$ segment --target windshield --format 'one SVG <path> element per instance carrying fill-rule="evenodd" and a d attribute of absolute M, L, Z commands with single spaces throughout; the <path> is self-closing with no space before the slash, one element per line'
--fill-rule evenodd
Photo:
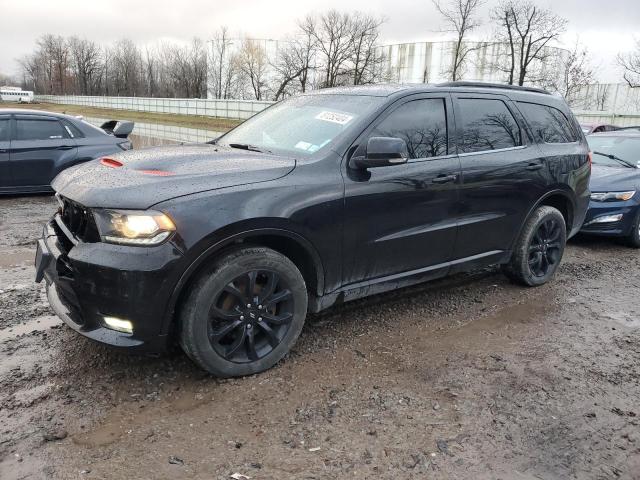
<path fill-rule="evenodd" d="M 385 101 L 384 97 L 357 95 L 314 94 L 295 97 L 275 105 L 248 120 L 219 139 L 216 143 L 226 146 L 264 151 L 278 151 L 289 154 L 308 156 L 325 148 L 356 124 L 359 118 L 368 114 Z"/>
<path fill-rule="evenodd" d="M 636 165 L 640 162 L 640 137 L 610 136 L 587 136 L 589 147 L 592 152 L 600 152 L 609 155 L 613 155 L 631 164 Z M 622 167 L 621 163 L 613 159 L 600 155 L 593 155 L 593 164 L 611 166 Z"/>

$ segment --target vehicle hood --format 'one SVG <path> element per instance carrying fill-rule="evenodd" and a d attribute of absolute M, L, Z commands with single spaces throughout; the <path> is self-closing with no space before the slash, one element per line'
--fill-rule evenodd
<path fill-rule="evenodd" d="M 146 209 L 157 203 L 181 196 L 212 190 L 273 180 L 285 176 L 295 168 L 295 159 L 208 144 L 191 144 L 151 148 L 142 150 L 133 150 L 109 156 L 111 166 L 107 165 L 100 158 L 62 171 L 51 184 L 56 192 L 87 207 L 135 209 Z"/>
<path fill-rule="evenodd" d="M 640 169 L 635 169 L 623 167 L 612 167 L 596 165 L 594 164 L 592 168 L 590 184 L 590 190 L 594 192 L 621 191 L 635 190 L 640 182 Z"/>

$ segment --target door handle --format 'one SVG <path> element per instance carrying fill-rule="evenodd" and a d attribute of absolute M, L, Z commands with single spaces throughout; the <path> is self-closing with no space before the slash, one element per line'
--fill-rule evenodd
<path fill-rule="evenodd" d="M 74 148 L 74 146 L 65 145 L 57 147 L 58 150 L 69 150 Z"/>
<path fill-rule="evenodd" d="M 538 170 L 543 168 L 543 165 L 540 163 L 531 163 L 525 168 L 528 170 L 533 171 Z"/>
<path fill-rule="evenodd" d="M 432 179 L 432 182 L 438 184 L 442 184 L 452 182 L 457 180 L 458 176 L 454 174 L 450 175 L 441 175 L 436 177 Z"/>

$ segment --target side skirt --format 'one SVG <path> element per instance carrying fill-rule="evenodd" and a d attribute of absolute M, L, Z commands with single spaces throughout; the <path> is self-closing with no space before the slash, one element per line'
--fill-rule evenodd
<path fill-rule="evenodd" d="M 453 273 L 457 273 L 493 264 L 507 263 L 511 255 L 511 251 L 496 250 L 431 266 L 347 285 L 333 292 L 326 294 L 321 297 L 314 296 L 309 299 L 309 312 L 317 313 L 334 305 L 347 302 L 365 297 L 390 291 L 441 278 Z"/>

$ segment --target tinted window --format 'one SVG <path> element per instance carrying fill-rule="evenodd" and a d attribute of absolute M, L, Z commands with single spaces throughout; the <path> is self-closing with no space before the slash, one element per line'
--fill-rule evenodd
<path fill-rule="evenodd" d="M 559 110 L 555 108 L 543 105 L 519 102 L 518 106 L 532 128 L 536 140 L 547 143 L 571 143 L 577 140 L 575 132 L 571 124 L 565 115 Z"/>
<path fill-rule="evenodd" d="M 474 152 L 507 148 L 521 145 L 520 132 L 518 125 L 505 103 L 500 100 L 486 99 L 459 99 L 462 121 L 462 139 L 461 151 L 466 152 Z"/>
<path fill-rule="evenodd" d="M 447 129 L 444 99 L 422 99 L 408 102 L 400 106 L 375 127 L 369 137 L 381 136 L 402 138 L 407 143 L 409 158 L 424 158 L 447 155 Z"/>
<path fill-rule="evenodd" d="M 65 121 L 63 121 L 64 124 L 73 138 L 81 138 L 85 136 L 82 133 L 76 126 L 69 122 Z"/>
<path fill-rule="evenodd" d="M 10 124 L 9 119 L 4 118 L 6 119 L 0 119 L 0 141 L 8 141 L 9 139 L 9 130 Z"/>
<path fill-rule="evenodd" d="M 16 137 L 17 140 L 41 140 L 67 138 L 68 136 L 61 123 L 55 120 L 34 120 L 18 119 L 16 123 L 17 128 Z"/>

